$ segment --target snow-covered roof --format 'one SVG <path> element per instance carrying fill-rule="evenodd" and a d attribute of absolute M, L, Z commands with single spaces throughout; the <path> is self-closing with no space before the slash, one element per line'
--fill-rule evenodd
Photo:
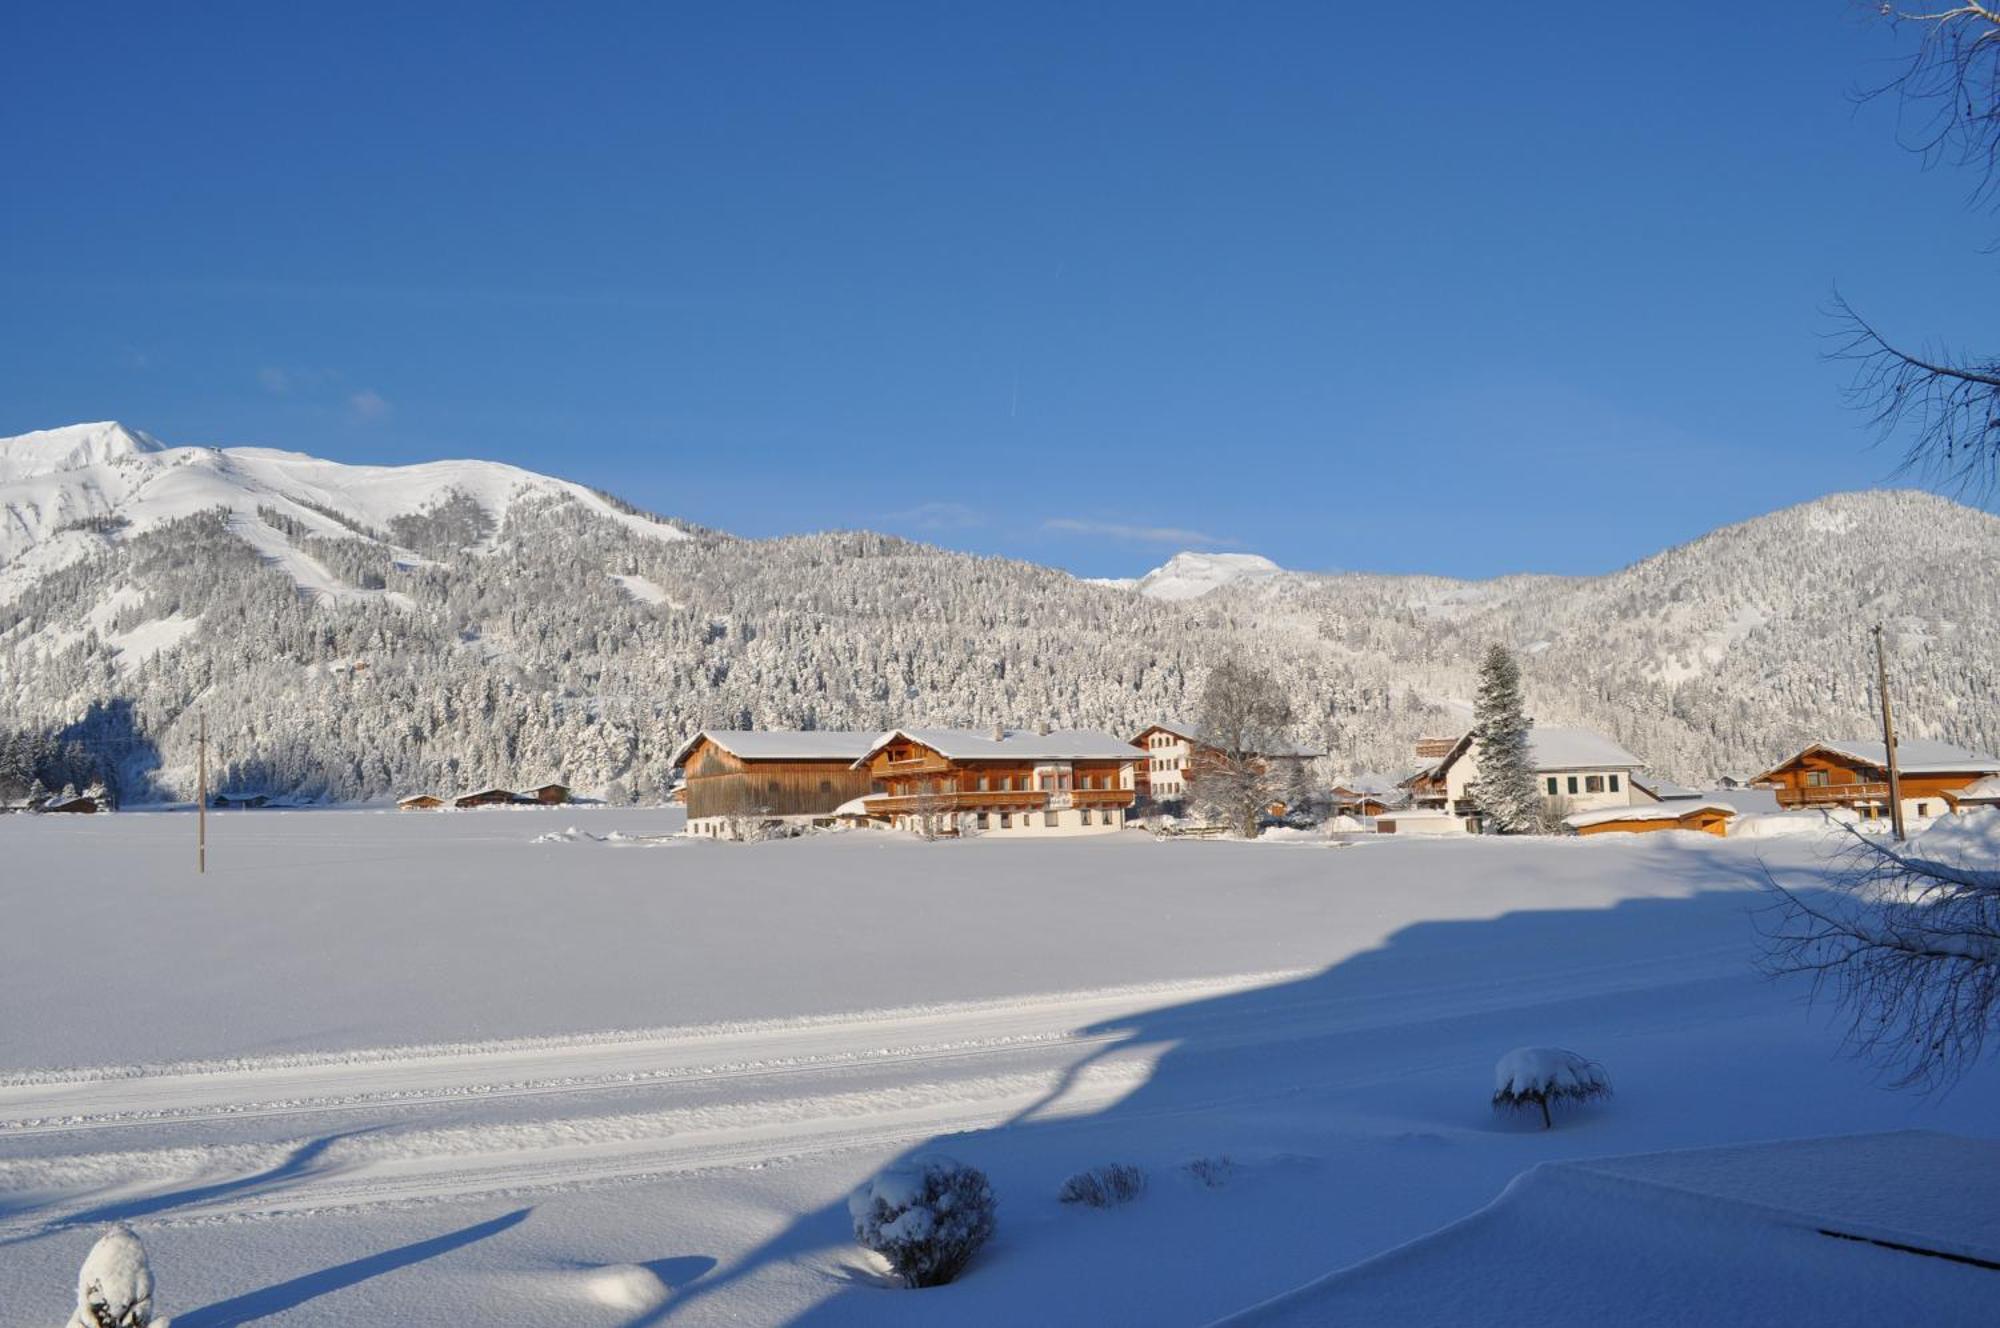
<path fill-rule="evenodd" d="M 1649 778 L 1643 781 L 1633 780 L 1635 785 L 1662 802 L 1677 802 L 1702 797 L 1701 791 L 1663 779 Z"/>
<path fill-rule="evenodd" d="M 1899 739 L 1897 744 L 1898 766 L 1901 774 L 1952 773 L 1970 772 L 2000 773 L 2000 759 L 1940 741 L 1921 739 Z M 1886 749 L 1883 741 L 1867 739 L 1845 739 L 1815 741 L 1757 778 L 1766 778 L 1813 750 L 1825 750 L 1868 765 L 1886 768 Z"/>
<path fill-rule="evenodd" d="M 1537 725 L 1530 729 L 1528 737 L 1531 758 L 1537 770 L 1641 768 L 1645 763 L 1607 737 L 1588 730 Z"/>
<path fill-rule="evenodd" d="M 1534 769 L 1539 772 L 1574 770 L 1629 770 L 1643 768 L 1645 763 L 1609 738 L 1589 730 L 1536 725 L 1530 728 L 1528 735 L 1529 756 Z M 1448 755 L 1417 771 L 1404 784 L 1424 777 L 1437 778 L 1469 748 L 1475 735 L 1469 731 L 1454 746 Z"/>
<path fill-rule="evenodd" d="M 1988 775 L 1967 786 L 1955 795 L 1958 802 L 1962 804 L 1971 801 L 1985 802 L 1990 801 L 2000 801 L 2000 775 Z"/>
<path fill-rule="evenodd" d="M 942 728 L 901 728 L 880 735 L 854 760 L 857 766 L 898 737 L 929 748 L 951 760 L 1011 759 L 1044 760 L 1104 759 L 1136 761 L 1141 755 L 1130 743 L 1110 733 L 1089 729 L 1059 730 L 1044 734 L 1028 730 L 1005 730 L 997 740 L 992 731 Z"/>
<path fill-rule="evenodd" d="M 871 750 L 879 735 L 877 731 L 811 730 L 725 730 L 703 729 L 688 739 L 671 756 L 670 767 L 682 766 L 701 740 L 705 739 L 741 760 L 843 761 L 852 762 Z"/>
<path fill-rule="evenodd" d="M 1660 820 L 1664 818 L 1681 819 L 1702 811 L 1715 811 L 1730 816 L 1737 815 L 1737 809 L 1725 802 L 1702 799 L 1640 804 L 1573 813 L 1565 818 L 1565 823 L 1575 829 L 1624 821 Z"/>
<path fill-rule="evenodd" d="M 1202 742 L 1198 726 L 1175 720 L 1159 720 L 1142 728 L 1130 741 L 1135 744 L 1149 732 L 1159 730 L 1173 735 L 1191 743 Z M 1257 755 L 1314 759 L 1326 755 L 1323 751 L 1284 741 L 1272 743 L 1270 749 Z"/>

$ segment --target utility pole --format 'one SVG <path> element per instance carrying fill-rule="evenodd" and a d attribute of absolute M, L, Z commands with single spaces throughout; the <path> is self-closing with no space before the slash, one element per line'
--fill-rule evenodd
<path fill-rule="evenodd" d="M 207 743 L 205 709 L 199 715 L 198 833 L 198 873 L 205 874 L 206 845 L 205 826 L 205 813 L 208 800 L 207 783 Z"/>
<path fill-rule="evenodd" d="M 1893 837 L 1900 842 L 1905 838 L 1904 814 L 1900 792 L 1900 776 L 1895 732 L 1888 685 L 1881 624 L 1873 627 L 1878 667 L 1878 692 L 1883 729 L 1887 767 Z"/>

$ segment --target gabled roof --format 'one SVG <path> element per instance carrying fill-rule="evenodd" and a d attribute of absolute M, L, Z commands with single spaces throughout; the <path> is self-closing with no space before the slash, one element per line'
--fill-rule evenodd
<path fill-rule="evenodd" d="M 703 729 L 688 739 L 671 755 L 670 767 L 681 767 L 703 738 L 741 760 L 815 761 L 819 760 L 852 762 L 869 751 L 879 734 L 877 730 L 859 731 L 827 730 L 721 730 Z"/>
<path fill-rule="evenodd" d="M 1590 769 L 1642 769 L 1645 763 L 1612 740 L 1589 730 L 1536 725 L 1530 728 L 1528 735 L 1529 756 L 1533 768 L 1538 772 Z M 1466 752 L 1476 735 L 1469 731 L 1456 742 L 1449 754 L 1434 764 L 1418 771 L 1405 784 L 1424 777 L 1437 778 Z"/>
<path fill-rule="evenodd" d="M 1728 803 L 1706 800 L 1677 800 L 1602 809 L 1573 813 L 1563 819 L 1573 829 L 1623 821 L 1680 820 L 1697 813 L 1709 811 L 1735 816 L 1738 810 Z"/>
<path fill-rule="evenodd" d="M 1202 743 L 1198 726 L 1179 721 L 1159 720 L 1142 728 L 1129 742 L 1135 746 L 1146 734 L 1155 730 L 1163 731 L 1197 746 Z M 1323 751 L 1288 742 L 1281 741 L 1271 744 L 1271 750 L 1255 753 L 1262 756 L 1315 759 L 1325 755 Z"/>
<path fill-rule="evenodd" d="M 1899 772 L 1903 774 L 2000 773 L 2000 759 L 1943 742 L 1921 739 L 1899 739 L 1897 745 Z M 1816 740 L 1755 778 L 1763 780 L 1815 751 L 1823 751 L 1874 767 L 1886 768 L 1886 749 L 1883 741 L 1866 739 Z"/>
<path fill-rule="evenodd" d="M 1644 762 L 1607 737 L 1588 730 L 1538 726 L 1529 730 L 1530 755 L 1537 771 L 1591 768 L 1643 768 Z"/>
<path fill-rule="evenodd" d="M 1141 754 L 1124 740 L 1103 731 L 1086 729 L 1060 730 L 1042 734 L 1027 730 L 1005 730 L 997 740 L 991 731 L 938 728 L 899 728 L 880 735 L 853 763 L 857 767 L 898 737 L 931 749 L 950 760 L 1011 759 L 1036 760 L 1108 759 L 1131 762 L 1141 759 Z"/>
<path fill-rule="evenodd" d="M 1650 795 L 1662 803 L 1678 802 L 1703 797 L 1701 791 L 1666 780 L 1648 777 L 1644 780 L 1632 779 L 1633 786 Z"/>

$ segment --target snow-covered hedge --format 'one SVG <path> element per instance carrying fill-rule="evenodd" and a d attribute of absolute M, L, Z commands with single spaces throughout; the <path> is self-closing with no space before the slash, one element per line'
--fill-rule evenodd
<path fill-rule="evenodd" d="M 1126 1203 L 1138 1197 L 1145 1189 L 1145 1174 L 1138 1166 L 1111 1162 L 1072 1175 L 1064 1181 L 1059 1192 L 1059 1201 L 1065 1204 L 1082 1204 L 1090 1207 L 1103 1208 Z"/>
<path fill-rule="evenodd" d="M 1610 1096 L 1612 1088 L 1602 1065 L 1567 1049 L 1543 1047 L 1525 1047 L 1512 1050 L 1499 1059 L 1495 1069 L 1495 1089 L 1492 1100 L 1496 1109 L 1517 1109 L 1528 1106 L 1540 1107 L 1546 1129 L 1553 1125 L 1549 1107 L 1552 1102 L 1583 1101 Z"/>
<path fill-rule="evenodd" d="M 66 1328 L 168 1328 L 166 1319 L 153 1319 L 154 1285 L 143 1244 L 129 1226 L 119 1223 L 109 1228 L 90 1251 L 79 1273 L 76 1308 Z"/>
<path fill-rule="evenodd" d="M 850 1197 L 848 1207 L 857 1241 L 885 1258 L 907 1286 L 914 1288 L 942 1285 L 953 1280 L 994 1232 L 996 1201 L 986 1176 L 978 1169 L 941 1155 L 920 1156 L 886 1170 L 859 1186 Z"/>

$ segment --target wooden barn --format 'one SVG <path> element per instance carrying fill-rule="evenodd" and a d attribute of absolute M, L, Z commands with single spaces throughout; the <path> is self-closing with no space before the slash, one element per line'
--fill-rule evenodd
<path fill-rule="evenodd" d="M 515 804 L 516 796 L 511 790 L 496 788 L 489 788 L 455 798 L 453 804 L 456 808 L 468 809 Z"/>
<path fill-rule="evenodd" d="M 1737 809 L 1726 803 L 1702 800 L 1679 799 L 1575 813 L 1565 818 L 1565 824 L 1578 835 L 1609 833 L 1646 833 L 1677 830 L 1705 833 L 1720 837 L 1727 834 L 1729 823 L 1737 813 Z"/>
<path fill-rule="evenodd" d="M 218 792 L 211 799 L 210 806 L 216 809 L 252 809 L 265 807 L 270 800 L 268 795 L 261 793 L 240 793 Z"/>
<path fill-rule="evenodd" d="M 64 814 L 92 814 L 109 810 L 108 800 L 99 794 L 87 793 L 65 797 L 54 797 L 43 803 L 36 809 L 41 813 Z"/>
<path fill-rule="evenodd" d="M 1135 796 L 1133 767 L 1145 758 L 1132 744 L 1111 734 L 1086 729 L 1043 733 L 1015 730 L 898 729 L 881 737 L 858 763 L 880 788 L 863 801 L 868 815 L 902 828 L 928 833 L 1050 834 L 1104 831 L 1120 829 Z"/>
<path fill-rule="evenodd" d="M 519 791 L 517 795 L 518 800 L 543 805 L 558 805 L 568 803 L 571 799 L 571 792 L 567 785 L 559 783 L 550 783 L 531 789 Z"/>
<path fill-rule="evenodd" d="M 1772 789 L 1782 809 L 1845 807 L 1870 820 L 1889 816 L 1889 792 L 1886 749 L 1880 740 L 1844 740 L 1813 743 L 1753 780 L 1753 784 Z M 2000 760 L 1941 742 L 1913 739 L 1896 744 L 1904 815 L 1917 818 L 1933 817 L 1957 809 L 1959 795 L 1989 775 L 2000 774 Z"/>
<path fill-rule="evenodd" d="M 445 806 L 445 799 L 433 794 L 419 794 L 402 798 L 397 803 L 398 809 L 404 811 L 431 810 L 440 809 Z"/>
<path fill-rule="evenodd" d="M 689 833 L 711 837 L 731 838 L 753 823 L 758 826 L 831 822 L 837 810 L 872 791 L 871 774 L 855 765 L 875 744 L 877 732 L 822 730 L 770 731 L 701 730 L 673 754 L 672 766 L 683 770 Z"/>

